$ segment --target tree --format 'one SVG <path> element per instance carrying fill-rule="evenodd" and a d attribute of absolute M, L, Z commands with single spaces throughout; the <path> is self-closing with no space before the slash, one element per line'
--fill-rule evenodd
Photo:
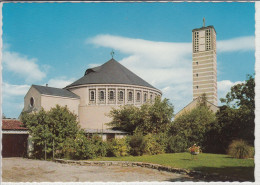
<path fill-rule="evenodd" d="M 255 115 L 254 110 L 255 112 L 255 81 L 253 76 L 248 75 L 245 83 L 238 84 L 231 87 L 231 92 L 227 93 L 226 98 L 222 98 L 220 102 L 226 103 L 226 105 L 222 106 L 217 116 L 219 124 L 222 126 L 221 133 L 223 145 L 226 147 L 230 144 L 232 140 L 241 139 L 246 141 L 253 146 L 254 142 L 254 134 L 255 122 L 254 124 Z"/>
<path fill-rule="evenodd" d="M 57 151 L 57 155 L 62 156 L 62 150 L 66 139 L 71 138 L 69 139 L 73 139 L 77 136 L 75 135 L 81 130 L 78 124 L 76 115 L 70 112 L 67 107 L 63 107 L 57 105 L 49 111 L 41 110 L 39 112 L 31 113 L 22 113 L 21 120 L 25 126 L 29 129 L 29 132 L 32 137 L 32 141 L 34 144 L 34 149 L 33 153 L 35 158 L 44 158 L 45 152 L 46 151 L 48 157 L 52 156 L 53 148 Z"/>
<path fill-rule="evenodd" d="M 161 100 L 161 97 L 156 97 L 154 103 L 148 103 L 144 104 L 139 108 L 135 106 L 131 105 L 127 105 L 123 106 L 119 109 L 113 109 L 109 115 L 113 120 L 106 125 L 112 126 L 114 130 L 115 129 L 126 131 L 132 134 L 136 131 L 141 132 L 144 134 L 153 133 L 165 132 L 168 128 L 170 124 L 173 117 L 173 107 L 167 99 Z"/>
<path fill-rule="evenodd" d="M 175 143 L 170 143 L 170 148 L 172 148 L 171 150 L 177 151 L 179 152 L 184 151 L 189 147 L 194 144 L 201 146 L 204 150 L 206 146 L 205 139 L 205 137 L 208 132 L 216 126 L 216 118 L 214 113 L 208 108 L 204 102 L 203 104 L 204 99 L 201 100 L 203 101 L 199 101 L 196 107 L 190 111 L 183 114 L 176 118 L 173 122 L 169 130 L 169 137 L 171 137 L 170 141 L 174 142 Z"/>

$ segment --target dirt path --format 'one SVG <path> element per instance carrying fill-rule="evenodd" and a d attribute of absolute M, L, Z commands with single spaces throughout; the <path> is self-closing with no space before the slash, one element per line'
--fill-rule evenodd
<path fill-rule="evenodd" d="M 172 173 L 168 172 L 164 172 L 153 169 L 149 169 L 140 167 L 132 167 L 110 166 L 79 166 L 75 165 L 63 164 L 47 161 L 34 160 L 21 158 L 2 158 L 2 181 L 5 182 L 88 182 L 100 181 L 105 182 L 120 182 L 125 181 L 129 182 L 134 181 L 189 181 L 193 180 L 186 175 Z"/>

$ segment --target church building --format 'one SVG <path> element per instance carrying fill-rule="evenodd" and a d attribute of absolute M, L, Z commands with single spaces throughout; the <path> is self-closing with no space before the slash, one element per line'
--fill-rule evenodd
<path fill-rule="evenodd" d="M 105 139 L 117 137 L 121 137 L 126 134 L 125 132 L 112 130 L 105 124 L 111 121 L 111 118 L 106 115 L 114 108 L 120 108 L 121 105 L 131 105 L 140 106 L 147 102 L 153 102 L 156 96 L 162 96 L 162 92 L 145 81 L 112 58 L 112 59 L 100 66 L 92 68 L 86 70 L 83 77 L 77 80 L 71 84 L 63 88 L 47 87 L 49 86 L 32 85 L 31 87 L 25 96 L 24 101 L 24 107 L 23 111 L 29 112 L 38 111 L 42 108 L 48 111 L 49 110 L 57 105 L 63 106 L 67 106 L 69 110 L 77 115 L 80 126 L 84 129 L 86 133 L 95 134 L 93 133 L 100 134 Z"/>

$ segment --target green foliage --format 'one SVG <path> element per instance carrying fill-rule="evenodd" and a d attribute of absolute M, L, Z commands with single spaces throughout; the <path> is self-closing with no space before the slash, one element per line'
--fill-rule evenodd
<path fill-rule="evenodd" d="M 47 157 L 52 157 L 53 147 L 54 147 L 56 157 L 62 157 L 64 154 L 60 151 L 62 151 L 64 142 L 68 138 L 75 139 L 76 134 L 80 131 L 79 125 L 78 124 L 76 115 L 70 112 L 67 107 L 62 107 L 58 105 L 47 112 L 43 109 L 38 112 L 34 113 L 22 113 L 21 120 L 25 126 L 29 129 L 29 132 L 32 137 L 32 142 L 34 143 L 34 147 L 33 156 L 36 158 L 44 158 L 45 148 L 45 142 L 46 144 L 46 149 Z"/>
<path fill-rule="evenodd" d="M 122 106 L 121 109 L 113 109 L 109 115 L 113 120 L 107 125 L 114 127 L 112 128 L 130 132 L 132 135 L 135 131 L 142 132 L 143 134 L 154 133 L 158 133 L 163 132 L 167 130 L 170 124 L 173 117 L 173 107 L 167 99 L 161 100 L 160 97 L 157 97 L 154 103 L 149 103 L 143 104 L 140 108 L 130 105 Z"/>
<path fill-rule="evenodd" d="M 228 154 L 235 158 L 242 159 L 244 159 L 252 156 L 252 149 L 245 141 L 241 140 L 234 140 L 229 146 L 228 150 Z"/>
<path fill-rule="evenodd" d="M 112 121 L 107 125 L 114 127 L 114 129 L 122 130 L 128 132 L 133 133 L 138 124 L 138 120 L 137 113 L 139 111 L 138 108 L 133 105 L 124 105 L 126 106 L 121 106 L 121 108 L 119 109 L 115 109 L 113 108 L 109 114 L 110 117 L 112 117 Z"/>
<path fill-rule="evenodd" d="M 164 153 L 164 146 L 157 142 L 156 137 L 156 136 L 151 135 L 153 134 L 149 134 L 144 137 L 145 142 L 145 146 L 144 150 L 145 154 L 155 155 Z"/>
<path fill-rule="evenodd" d="M 188 146 L 193 145 L 191 144 L 196 144 L 200 146 L 203 146 L 207 132 L 208 132 L 217 124 L 215 115 L 207 106 L 203 105 L 200 105 L 190 111 L 181 115 L 175 119 L 170 128 L 168 133 L 169 133 L 170 138 L 169 145 L 167 150 L 169 151 L 176 152 L 186 151 Z"/>
<path fill-rule="evenodd" d="M 129 155 L 130 149 L 130 147 L 127 140 L 129 138 L 125 137 L 127 138 L 115 139 L 113 139 L 110 143 L 109 141 L 107 142 L 108 146 L 107 152 L 107 156 L 114 157 L 126 156 Z"/>
<path fill-rule="evenodd" d="M 129 144 L 130 148 L 130 154 L 135 156 L 139 156 L 144 154 L 143 153 L 145 152 L 145 140 L 143 135 L 141 134 L 143 133 L 136 133 L 132 136 L 130 136 Z"/>
<path fill-rule="evenodd" d="M 255 144 L 254 143 L 255 115 L 254 110 L 255 112 L 255 90 L 254 92 L 255 84 L 254 77 L 249 75 L 245 83 L 238 84 L 232 87 L 230 92 L 227 95 L 225 99 L 221 99 L 221 101 L 226 103 L 226 105 L 221 107 L 219 112 L 217 114 L 217 118 L 218 122 L 221 127 L 221 130 L 219 134 L 221 143 L 226 149 L 232 140 L 236 140 L 240 139 L 244 140 L 251 145 Z"/>
<path fill-rule="evenodd" d="M 93 137 L 91 139 L 91 143 L 95 146 L 94 149 L 95 157 L 102 157 L 106 156 L 107 152 L 107 146 L 106 142 L 103 141 L 101 137 L 97 135 L 93 135 Z"/>
<path fill-rule="evenodd" d="M 176 135 L 174 136 L 170 136 L 168 137 L 168 141 L 166 147 L 166 149 L 165 149 L 167 153 L 177 153 L 181 152 L 186 151 L 189 146 L 189 142 L 183 137 L 180 135 Z"/>
<path fill-rule="evenodd" d="M 62 153 L 64 153 L 64 157 L 66 158 L 73 159 L 78 159 L 76 160 L 83 159 L 91 159 L 96 157 L 96 147 L 91 141 L 91 140 L 86 137 L 83 132 L 79 132 L 78 134 L 77 132 L 75 139 L 71 138 L 67 138 L 63 144 Z"/>

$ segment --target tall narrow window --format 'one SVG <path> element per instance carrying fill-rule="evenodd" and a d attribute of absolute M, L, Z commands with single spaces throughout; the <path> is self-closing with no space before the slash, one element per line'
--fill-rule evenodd
<path fill-rule="evenodd" d="M 128 95 L 128 101 L 132 101 L 132 92 L 129 92 Z"/>
<path fill-rule="evenodd" d="M 95 95 L 94 91 L 91 91 L 90 94 L 90 100 L 93 101 L 95 100 Z"/>
<path fill-rule="evenodd" d="M 103 101 L 104 99 L 104 91 L 100 91 L 100 100 Z"/>
<path fill-rule="evenodd" d="M 154 96 L 150 95 L 150 102 L 152 102 L 152 97 Z"/>
<path fill-rule="evenodd" d="M 144 97 L 144 102 L 148 101 L 147 100 L 147 94 L 145 92 Z"/>
<path fill-rule="evenodd" d="M 137 100 L 139 103 L 140 99 L 140 93 L 138 91 L 137 96 Z"/>
<path fill-rule="evenodd" d="M 109 98 L 110 100 L 114 100 L 114 92 L 112 91 L 110 91 Z"/>
<path fill-rule="evenodd" d="M 119 100 L 123 101 L 124 97 L 124 95 L 123 91 L 120 91 L 119 96 Z"/>
<path fill-rule="evenodd" d="M 34 105 L 34 98 L 32 96 L 30 99 L 30 106 L 33 107 Z"/>

